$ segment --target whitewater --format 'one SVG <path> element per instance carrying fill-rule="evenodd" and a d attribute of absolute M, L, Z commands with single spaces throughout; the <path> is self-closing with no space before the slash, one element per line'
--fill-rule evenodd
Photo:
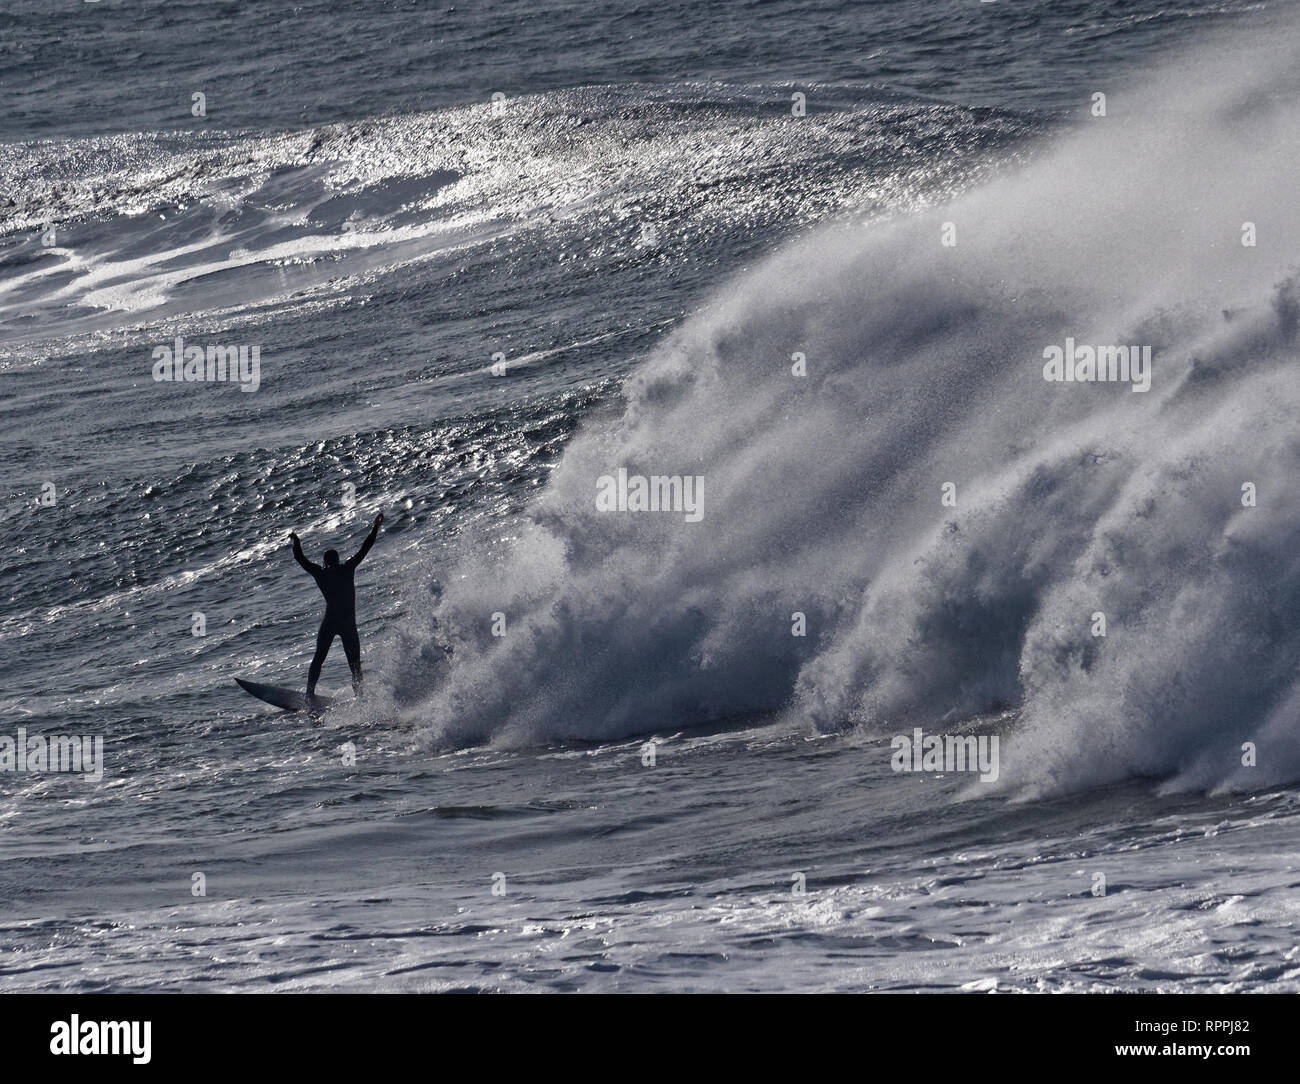
<path fill-rule="evenodd" d="M 1022 715 L 1016 783 L 1037 793 L 1153 775 L 1203 786 L 1286 782 L 1300 776 L 1295 715 L 1299 569 L 1291 552 L 1299 523 L 1287 492 L 1297 472 L 1297 222 L 1287 206 L 1297 169 L 1295 103 L 1277 99 L 1298 58 L 1283 47 L 1242 74 L 1240 56 L 1218 50 L 1184 59 L 1198 85 L 1174 77 L 1119 97 L 1116 111 L 1025 167 L 935 209 L 815 234 L 732 282 L 658 348 L 626 383 L 621 417 L 589 426 L 569 447 L 508 556 L 459 568 L 436 615 L 455 662 L 415 713 L 441 744 L 619 738 L 671 721 L 698 724 L 769 711 L 831 731 L 854 725 L 885 732 L 916 720 L 960 719 L 1015 704 Z M 593 495 L 614 465 L 699 473 L 710 481 L 710 511 L 701 523 L 607 515 Z M 1154 395 L 1135 400 L 1126 385 L 1062 387 L 1042 379 L 1042 349 L 1073 333 L 1086 341 L 1145 344 L 1159 359 Z M 518 635 L 484 636 L 483 613 L 506 612 Z M 1268 749 L 1254 771 L 1237 771 L 1244 740 Z M 808 614 L 807 645 L 789 634 L 794 611 Z M 1090 631 L 1095 611 L 1110 618 L 1104 644 Z M 1258 246 L 1240 243 L 1247 222 L 1265 232 Z M 961 495 L 948 512 L 939 499 L 946 483 Z M 808 373 L 793 376 L 789 359 L 803 355 Z M 953 223 L 957 244 L 941 244 L 943 224 Z"/>
<path fill-rule="evenodd" d="M 729 22 L 714 68 L 670 47 L 624 77 L 571 26 L 565 54 L 585 80 L 542 76 L 505 106 L 395 63 L 383 111 L 352 64 L 353 105 L 318 91 L 330 123 L 232 93 L 238 123 L 187 128 L 127 81 L 111 92 L 131 124 L 94 123 L 56 101 L 43 137 L 16 111 L 0 135 L 0 428 L 7 442 L 0 533 L 13 573 L 0 601 L 3 730 L 103 736 L 103 778 L 0 771 L 0 990 L 1297 991 L 1300 507 L 1291 497 L 1300 466 L 1300 230 L 1293 199 L 1300 168 L 1300 25 L 1288 4 L 1138 5 L 1135 12 L 899 11 L 881 18 L 865 76 L 790 70 L 762 18 Z M 357 577 L 368 693 L 313 720 L 263 711 L 230 680 L 301 681 L 317 607 L 284 539 L 351 552 L 381 508 L 386 530 Z M 258 350 L 257 391 L 153 379 L 154 350 L 179 340 Z M 1074 359 L 1083 343 L 1152 359 L 1141 381 L 1045 379 L 1053 349 Z M 920 733 L 970 739 L 997 770 L 898 768 L 899 739 Z M 985 59 L 948 67 L 922 47 L 939 17 Z M 493 64 L 469 12 L 447 30 L 476 66 Z M 857 32 L 849 7 L 806 5 L 819 34 Z M 306 4 L 303 18 L 342 34 L 365 13 Z M 1020 34 L 1042 44 L 1036 68 L 996 44 Z M 348 686 L 337 646 L 323 685 Z M 665 499 L 637 509 L 637 478 Z M 690 26 L 690 8 L 645 17 Z"/>

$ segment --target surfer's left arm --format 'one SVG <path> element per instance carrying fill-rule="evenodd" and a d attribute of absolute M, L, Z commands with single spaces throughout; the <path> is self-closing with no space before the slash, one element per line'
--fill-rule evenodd
<path fill-rule="evenodd" d="M 289 537 L 292 543 L 294 558 L 306 571 L 314 575 L 318 571 L 320 571 L 319 566 L 317 566 L 306 558 L 301 547 L 300 541 L 296 533 L 291 532 Z"/>
<path fill-rule="evenodd" d="M 381 512 L 376 517 L 371 530 L 358 551 L 347 563 L 349 567 L 355 567 L 362 561 L 376 540 L 379 529 L 383 522 L 383 516 Z"/>

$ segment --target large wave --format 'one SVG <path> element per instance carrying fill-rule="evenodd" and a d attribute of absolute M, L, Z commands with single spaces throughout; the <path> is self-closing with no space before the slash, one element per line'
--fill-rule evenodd
<path fill-rule="evenodd" d="M 883 731 L 1018 706 L 1019 726 L 1004 749 L 1003 780 L 1030 792 L 1092 785 L 1140 774 L 1194 785 L 1248 784 L 1299 777 L 1300 468 L 1296 178 L 1300 173 L 1297 36 L 1278 35 L 1191 54 L 1137 90 L 1110 88 L 1106 111 L 1033 159 L 943 206 L 855 229 L 841 225 L 788 248 L 730 283 L 627 381 L 621 415 L 591 420 L 570 446 L 514 544 L 468 560 L 448 578 L 428 637 L 409 644 L 389 673 L 436 745 L 606 738 L 757 713 L 785 712 L 825 730 L 857 725 Z M 1125 383 L 1053 383 L 1043 378 L 1045 348 L 1075 343 L 1150 345 L 1154 360 L 1150 391 Z M 704 516 L 597 509 L 598 480 L 622 468 L 632 475 L 703 477 Z M 1241 766 L 1245 741 L 1256 742 L 1258 766 Z"/>

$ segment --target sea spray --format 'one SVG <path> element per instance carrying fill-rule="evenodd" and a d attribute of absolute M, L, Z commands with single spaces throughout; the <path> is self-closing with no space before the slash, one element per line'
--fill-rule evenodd
<path fill-rule="evenodd" d="M 863 227 L 835 227 L 782 251 L 730 284 L 665 342 L 626 383 L 622 416 L 592 423 L 568 448 L 511 552 L 458 568 L 437 610 L 438 636 L 454 653 L 410 713 L 435 745 L 608 738 L 762 712 L 788 711 L 792 725 L 880 730 L 1017 706 L 1023 733 L 1002 763 L 1000 784 L 1034 793 L 1148 774 L 1206 786 L 1300 776 L 1294 732 L 1300 625 L 1300 506 L 1290 496 L 1299 471 L 1293 263 L 1300 236 L 1288 193 L 1300 161 L 1291 133 L 1300 119 L 1293 88 L 1278 98 L 1296 64 L 1294 34 L 1185 59 L 1143 88 L 1110 97 L 1122 103 L 1037 158 L 940 208 Z M 709 515 L 701 521 L 600 514 L 591 497 L 611 463 L 632 463 L 647 474 L 709 476 Z M 1067 340 L 1144 346 L 1156 360 L 1148 394 L 1130 395 L 1131 383 L 1044 381 L 1043 345 Z M 1269 224 L 1260 244 L 1244 245 L 1246 221 Z M 488 635 L 491 613 L 508 614 L 508 635 Z M 1253 740 L 1261 756 L 1247 767 L 1239 749 Z M 791 613 L 802 614 L 806 636 L 791 635 Z M 1259 495 L 1251 507 L 1239 500 L 1245 483 Z"/>

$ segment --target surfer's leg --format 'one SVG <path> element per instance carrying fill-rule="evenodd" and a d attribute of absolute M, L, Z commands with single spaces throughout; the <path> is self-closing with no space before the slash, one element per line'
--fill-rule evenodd
<path fill-rule="evenodd" d="M 340 630 L 339 634 L 352 675 L 352 683 L 354 694 L 359 695 L 362 681 L 359 636 L 355 624 Z"/>
<path fill-rule="evenodd" d="M 323 619 L 318 631 L 315 652 L 309 670 L 306 694 L 308 698 L 313 697 L 315 688 L 320 676 L 323 663 L 327 655 L 336 631 L 329 619 Z"/>

